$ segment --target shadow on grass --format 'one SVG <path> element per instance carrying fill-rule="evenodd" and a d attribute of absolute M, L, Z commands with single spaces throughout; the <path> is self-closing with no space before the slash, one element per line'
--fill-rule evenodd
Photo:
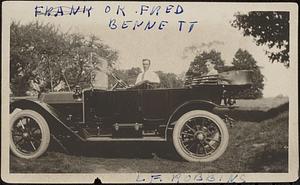
<path fill-rule="evenodd" d="M 171 168 L 174 167 L 174 163 L 184 164 L 179 159 L 176 154 L 171 154 L 168 146 L 163 143 L 136 143 L 132 142 L 126 143 L 119 143 L 111 142 L 113 143 L 108 143 L 77 145 L 77 151 L 73 151 L 71 155 L 48 148 L 50 149 L 42 156 L 36 159 L 26 160 L 11 155 L 10 160 L 10 172 L 13 173 L 88 173 L 100 171 L 101 173 L 112 172 L 117 172 L 121 169 L 131 171 L 143 171 L 141 172 L 157 171 L 157 167 L 161 165 L 168 169 L 167 165 L 170 165 Z M 165 165 L 161 164 L 162 161 Z M 163 170 L 167 172 L 169 170 Z"/>
<path fill-rule="evenodd" d="M 141 159 L 151 159 L 157 157 L 170 160 L 181 161 L 171 143 L 157 142 L 103 142 L 101 143 L 82 143 L 72 147 L 72 154 L 76 156 L 96 157 L 111 158 L 125 158 L 132 159 L 130 158 Z"/>

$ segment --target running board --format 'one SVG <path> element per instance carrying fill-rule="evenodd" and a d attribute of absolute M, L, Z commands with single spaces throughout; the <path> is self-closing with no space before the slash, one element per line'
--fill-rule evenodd
<path fill-rule="evenodd" d="M 151 137 L 135 138 L 120 138 L 104 137 L 90 137 L 85 139 L 88 141 L 96 142 L 99 141 L 166 141 L 166 139 L 165 138 L 157 137 Z"/>

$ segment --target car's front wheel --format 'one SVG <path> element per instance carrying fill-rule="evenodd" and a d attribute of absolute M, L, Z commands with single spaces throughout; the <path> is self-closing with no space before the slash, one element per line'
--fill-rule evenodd
<path fill-rule="evenodd" d="M 50 139 L 50 133 L 49 128 L 45 119 L 38 113 L 34 111 L 30 110 L 21 110 L 12 116 L 10 123 L 10 148 L 13 154 L 21 158 L 29 159 L 36 158 L 42 155 L 47 149 L 49 145 Z"/>
<path fill-rule="evenodd" d="M 226 125 L 222 119 L 218 116 L 207 111 L 201 110 L 195 110 L 186 113 L 182 116 L 179 119 L 175 125 L 173 132 L 173 143 L 176 150 L 179 155 L 184 159 L 191 162 L 208 162 L 213 161 L 220 157 L 224 153 L 226 149 L 228 144 L 229 136 L 228 131 Z"/>

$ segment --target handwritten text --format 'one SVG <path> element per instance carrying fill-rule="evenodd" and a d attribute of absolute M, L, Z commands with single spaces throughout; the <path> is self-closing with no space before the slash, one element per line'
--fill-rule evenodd
<path fill-rule="evenodd" d="M 90 17 L 91 16 L 92 8 L 93 10 L 92 6 L 73 6 L 69 7 L 65 6 L 55 6 L 57 7 L 49 6 L 36 6 L 35 9 L 35 17 L 40 16 L 55 16 L 53 17 L 63 16 L 67 15 L 72 16 L 80 14 L 84 14 L 88 16 L 86 17 Z"/>

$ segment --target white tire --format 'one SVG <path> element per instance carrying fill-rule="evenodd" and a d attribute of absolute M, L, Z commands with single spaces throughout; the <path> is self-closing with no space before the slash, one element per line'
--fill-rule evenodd
<path fill-rule="evenodd" d="M 228 145 L 229 137 L 228 130 L 223 120 L 218 116 L 207 111 L 201 110 L 193 110 L 182 115 L 177 122 L 174 128 L 173 133 L 173 143 L 175 148 L 177 152 L 181 157 L 187 161 L 192 162 L 210 162 L 215 160 L 219 158 L 225 151 Z"/>
<path fill-rule="evenodd" d="M 20 158 L 31 159 L 36 158 L 42 155 L 47 149 L 49 145 L 50 139 L 50 133 L 48 125 L 45 119 L 38 113 L 34 111 L 30 110 L 21 110 L 16 113 L 11 117 L 10 124 L 10 148 L 13 154 Z"/>

